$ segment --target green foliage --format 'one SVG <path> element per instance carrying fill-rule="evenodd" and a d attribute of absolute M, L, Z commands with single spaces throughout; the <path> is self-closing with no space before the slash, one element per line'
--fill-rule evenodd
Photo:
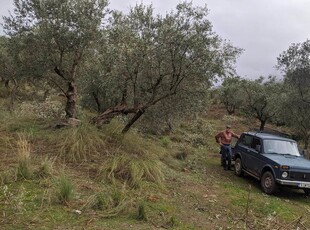
<path fill-rule="evenodd" d="M 221 103 L 223 103 L 229 115 L 234 114 L 237 108 L 238 110 L 245 100 L 245 93 L 242 86 L 242 81 L 240 77 L 227 77 L 229 78 L 225 78 L 220 89 L 220 95 Z"/>
<path fill-rule="evenodd" d="M 263 130 L 267 121 L 270 121 L 276 115 L 277 111 L 278 103 L 282 103 L 276 99 L 281 91 L 281 83 L 276 81 L 275 77 L 270 77 L 265 82 L 263 76 L 256 80 L 246 80 L 244 79 L 242 83 L 246 96 L 245 106 L 243 108 L 244 112 L 250 117 L 254 117 L 261 122 L 260 126 L 260 130 Z"/>
<path fill-rule="evenodd" d="M 310 74 L 310 40 L 307 40 L 302 43 L 293 44 L 278 57 L 278 66 L 284 73 L 284 87 L 285 91 L 280 95 L 283 102 L 279 109 L 282 122 L 291 126 L 294 130 L 297 136 L 304 141 L 304 148 L 307 149 L 309 145 L 310 137 L 310 125 L 309 121 L 310 111 L 310 94 L 309 92 L 310 82 L 309 78 Z"/>

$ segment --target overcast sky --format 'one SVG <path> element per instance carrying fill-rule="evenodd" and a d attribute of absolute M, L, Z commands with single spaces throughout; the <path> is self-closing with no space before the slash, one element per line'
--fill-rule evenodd
<path fill-rule="evenodd" d="M 207 5 L 210 11 L 209 18 L 213 25 L 213 30 L 223 38 L 229 40 L 234 45 L 245 50 L 238 60 L 236 67 L 239 76 L 253 79 L 262 76 L 275 75 L 280 76 L 280 74 L 274 67 L 277 62 L 277 57 L 293 43 L 305 42 L 308 37 L 310 40 L 310 0 L 192 0 L 193 4 L 197 6 Z M 172 10 L 181 1 L 177 0 L 110 0 L 110 8 L 128 12 L 130 7 L 138 3 L 150 4 L 152 3 L 156 13 L 164 14 Z M 8 15 L 8 10 L 12 10 L 12 4 L 13 0 L 0 0 L 0 16 Z M 2 16 L 0 21 L 2 22 Z"/>

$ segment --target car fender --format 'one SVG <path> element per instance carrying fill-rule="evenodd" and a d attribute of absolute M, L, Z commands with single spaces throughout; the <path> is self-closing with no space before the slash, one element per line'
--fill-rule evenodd
<path fill-rule="evenodd" d="M 276 178 L 276 174 L 273 167 L 270 165 L 265 165 L 262 169 L 260 175 L 260 180 L 262 176 L 266 171 L 271 171 L 274 177 L 275 178 Z"/>
<path fill-rule="evenodd" d="M 237 160 L 235 159 L 240 158 L 243 163 L 243 159 L 244 160 L 241 153 L 238 152 L 234 154 L 234 160 Z"/>

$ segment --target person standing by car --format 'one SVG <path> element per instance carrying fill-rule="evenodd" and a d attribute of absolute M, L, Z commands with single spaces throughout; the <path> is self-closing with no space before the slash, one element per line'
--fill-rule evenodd
<path fill-rule="evenodd" d="M 226 125 L 226 130 L 219 132 L 215 137 L 216 142 L 220 144 L 221 148 L 221 159 L 222 165 L 224 168 L 224 170 L 232 170 L 231 167 L 232 151 L 231 146 L 231 142 L 233 137 L 237 138 L 241 137 L 231 131 L 231 127 L 230 125 Z"/>

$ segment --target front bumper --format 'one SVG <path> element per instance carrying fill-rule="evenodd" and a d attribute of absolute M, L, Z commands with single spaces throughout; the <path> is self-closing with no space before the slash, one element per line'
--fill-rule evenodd
<path fill-rule="evenodd" d="M 310 182 L 300 181 L 296 181 L 284 180 L 279 179 L 275 180 L 278 181 L 276 182 L 282 185 L 291 186 L 299 188 L 310 188 Z"/>

